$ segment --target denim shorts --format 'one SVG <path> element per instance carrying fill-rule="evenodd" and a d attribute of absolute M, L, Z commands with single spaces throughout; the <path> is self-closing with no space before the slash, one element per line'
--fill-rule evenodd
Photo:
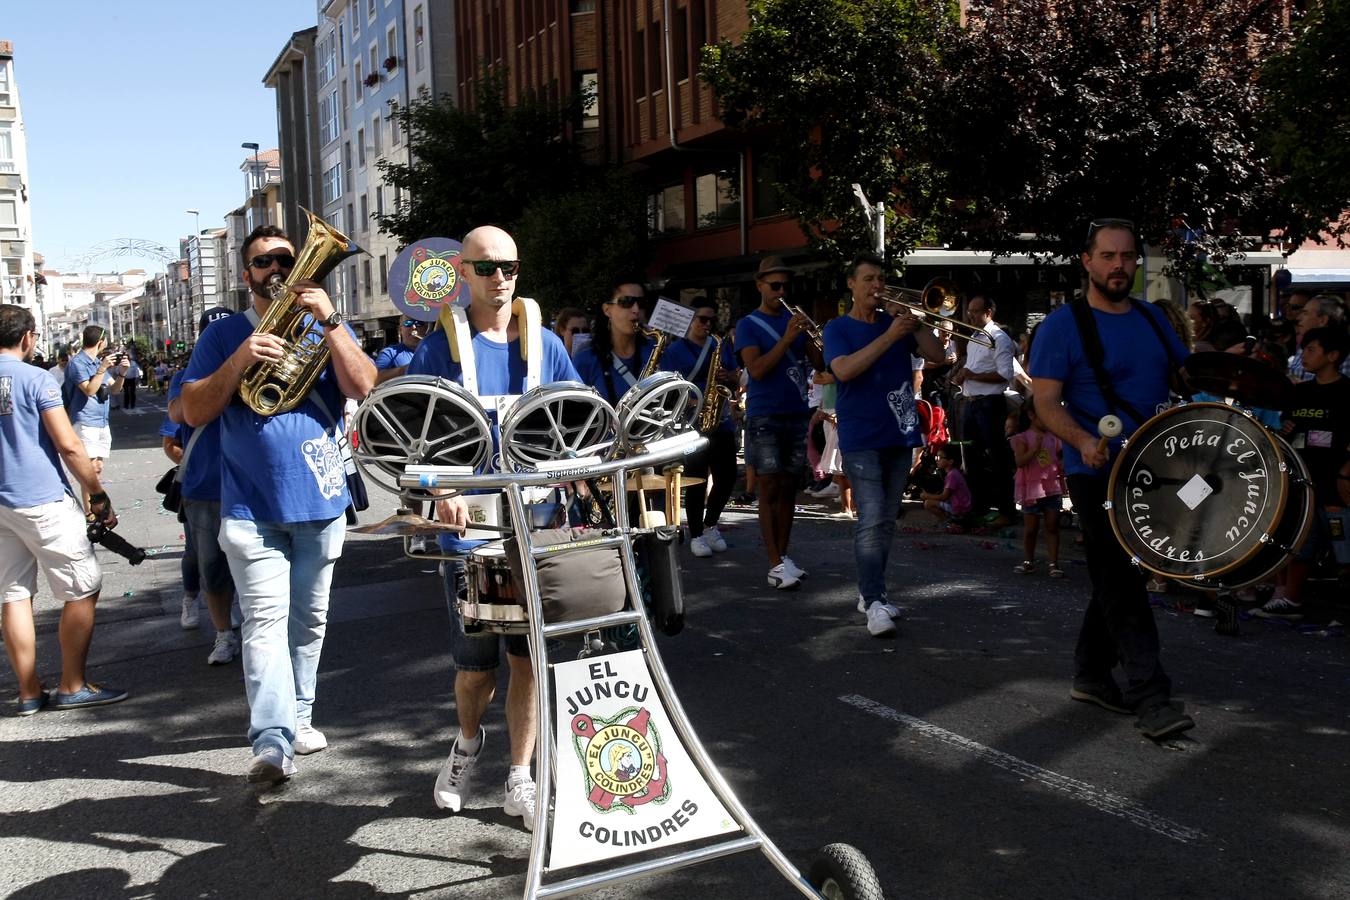
<path fill-rule="evenodd" d="M 529 658 L 528 640 L 525 635 L 514 635 L 504 636 L 489 632 L 473 635 L 466 635 L 459 613 L 457 600 L 461 590 L 466 588 L 464 560 L 460 559 L 445 560 L 443 577 L 450 619 L 450 641 L 452 660 L 457 671 L 477 672 L 494 670 L 499 667 L 502 644 L 510 656 Z"/>
<path fill-rule="evenodd" d="M 220 522 L 220 501 L 202 501 L 183 498 L 184 512 L 188 526 L 191 530 L 201 579 L 206 590 L 214 594 L 233 594 L 234 586 L 227 559 L 219 544 Z"/>
<path fill-rule="evenodd" d="M 746 418 L 745 459 L 747 465 L 753 466 L 757 475 L 769 475 L 784 474 L 796 476 L 803 471 L 807 463 L 807 451 L 806 442 L 809 420 L 806 414 L 776 414 L 764 416 L 751 416 Z"/>
<path fill-rule="evenodd" d="M 1061 512 L 1063 508 L 1063 495 L 1051 495 L 1039 499 L 1029 504 L 1024 504 L 1022 510 L 1024 514 L 1039 515 L 1051 512 Z"/>

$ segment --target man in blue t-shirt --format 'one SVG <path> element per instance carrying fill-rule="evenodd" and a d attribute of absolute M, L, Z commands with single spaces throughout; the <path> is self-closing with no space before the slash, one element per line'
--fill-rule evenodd
<path fill-rule="evenodd" d="M 1086 303 L 1086 316 L 1097 330 L 1104 353 L 1101 365 L 1114 393 L 1129 409 L 1118 408 L 1103 393 L 1086 354 L 1072 307 L 1058 308 L 1040 325 L 1032 348 L 1031 369 L 1037 415 L 1063 443 L 1064 463 L 1075 511 L 1080 514 L 1092 591 L 1075 652 L 1076 673 L 1070 697 L 1117 712 L 1138 714 L 1137 727 L 1150 738 L 1161 739 L 1194 727 L 1193 721 L 1170 699 L 1171 683 L 1159 661 L 1160 642 L 1145 588 L 1145 577 L 1117 541 L 1104 507 L 1111 459 L 1126 437 L 1168 401 L 1169 376 L 1189 354 L 1161 313 L 1151 305 L 1133 301 L 1129 294 L 1138 265 L 1138 249 L 1133 224 L 1117 218 L 1092 222 L 1081 258 L 1088 280 Z M 1098 420 L 1110 412 L 1125 421 L 1122 436 L 1101 449 L 1096 431 Z M 1119 664 L 1127 682 L 1123 693 L 1111 672 Z"/>
<path fill-rule="evenodd" d="M 745 425 L 745 456 L 747 468 L 754 468 L 758 490 L 758 518 L 770 565 L 768 584 L 779 589 L 795 588 L 807 573 L 787 556 L 799 479 L 806 465 L 806 439 L 810 415 L 807 402 L 808 382 L 807 366 L 824 369 L 820 346 L 807 338 L 809 321 L 804 314 L 790 315 L 782 305 L 794 272 L 777 256 L 763 258 L 754 279 L 761 298 L 760 306 L 738 322 L 735 333 L 735 345 L 739 359 L 749 375 Z"/>
<path fill-rule="evenodd" d="M 251 292 L 253 309 L 213 323 L 198 339 L 182 382 L 182 412 L 185 423 L 197 429 L 220 420 L 221 476 L 220 545 L 227 557 L 243 615 L 243 660 L 250 715 L 249 739 L 254 753 L 248 772 L 249 781 L 275 783 L 295 773 L 293 755 L 324 749 L 327 739 L 311 725 L 318 662 L 322 648 L 333 568 L 343 544 L 348 493 L 340 444 L 342 397 L 363 398 L 374 386 L 375 368 L 319 283 L 298 280 L 281 300 L 272 301 L 268 282 L 285 277 L 295 265 L 294 243 L 276 226 L 259 226 L 242 243 L 243 279 Z M 272 302 L 293 303 L 306 311 L 308 323 L 332 354 L 305 399 L 291 411 L 259 416 L 237 396 L 242 377 L 253 363 L 273 363 L 288 356 L 287 344 L 279 335 L 256 332 L 256 319 L 265 315 Z"/>
<path fill-rule="evenodd" d="M 407 374 L 408 366 L 422 341 L 429 323 L 404 316 L 399 323 L 399 341 L 382 349 L 375 358 L 375 365 L 377 370 L 376 381 L 377 385 L 394 378 Z M 423 535 L 415 535 L 410 539 L 409 550 L 413 553 L 424 553 L 427 548 L 427 538 Z M 422 503 L 418 501 L 411 501 L 407 505 L 411 514 L 420 516 L 423 510 Z"/>
<path fill-rule="evenodd" d="M 879 312 L 885 282 L 884 262 L 873 254 L 863 254 L 851 263 L 847 282 L 853 302 L 847 315 L 831 320 L 824 328 L 826 361 L 838 384 L 836 406 L 839 445 L 859 515 L 854 537 L 859 611 L 866 615 L 868 632 L 874 636 L 893 635 L 900 610 L 889 602 L 886 586 L 886 567 L 915 446 L 922 446 L 923 434 L 914 391 L 914 355 L 920 355 L 929 362 L 943 361 L 943 346 L 930 328 L 922 328 L 917 316 L 907 313 L 892 317 Z"/>
<path fill-rule="evenodd" d="M 62 710 L 114 704 L 128 697 L 126 691 L 87 682 L 84 671 L 103 576 L 86 531 L 86 515 L 71 495 L 61 468 L 61 460 L 88 493 L 90 513 L 110 528 L 118 522 L 98 476 L 63 407 L 60 392 L 45 371 L 29 364 L 38 340 L 33 314 L 24 307 L 4 303 L 0 308 L 0 603 L 4 645 L 18 683 L 17 715 L 28 716 L 49 705 Z M 59 688 L 50 696 L 38 679 L 32 602 L 41 568 L 54 598 L 64 603 L 59 631 L 62 648 L 62 670 Z"/>
<path fill-rule="evenodd" d="M 123 382 L 119 366 L 124 358 L 122 354 L 107 347 L 106 329 L 92 324 L 84 329 L 82 335 L 82 350 L 73 357 L 67 367 L 63 397 L 71 422 L 95 468 L 95 472 L 101 477 L 104 462 L 110 454 L 112 440 L 109 425 L 110 395 L 122 389 Z M 83 499 L 88 510 L 88 496 Z"/>
<path fill-rule="evenodd" d="M 452 659 L 456 668 L 455 693 L 459 729 L 433 790 L 435 805 L 456 813 L 463 808 L 473 767 L 481 756 L 486 730 L 481 722 L 495 691 L 502 644 L 506 646 L 509 674 L 506 708 L 511 763 L 503 797 L 506 815 L 521 817 L 527 829 L 534 828 L 535 786 L 530 771 L 538 723 L 534 720 L 536 688 L 525 636 L 466 636 L 456 601 L 464 584 L 464 563 L 454 558 L 445 565 L 445 588 L 450 617 Z M 526 336 L 520 332 L 522 322 L 511 313 L 520 264 L 514 239 L 499 227 L 481 226 L 465 236 L 456 266 L 471 300 L 465 314 L 472 334 L 470 349 L 479 397 L 523 394 L 531 366 L 538 364 L 538 383 L 579 380 L 560 339 L 548 329 L 541 329 L 542 360 L 528 361 L 521 355 Z M 409 366 L 408 374 L 434 375 L 465 384 L 463 367 L 452 359 L 448 332 L 442 328 L 423 341 Z M 440 520 L 463 527 L 469 525 L 468 506 L 462 494 L 436 502 Z M 448 553 L 467 554 L 483 542 L 443 537 L 442 546 Z"/>

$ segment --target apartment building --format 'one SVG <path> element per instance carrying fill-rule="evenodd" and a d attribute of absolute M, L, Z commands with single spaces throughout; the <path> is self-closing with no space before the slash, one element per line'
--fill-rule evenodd
<path fill-rule="evenodd" d="M 33 309 L 39 332 L 44 329 L 43 307 L 38 303 L 37 274 L 34 264 L 30 197 L 28 191 L 29 178 L 25 129 L 15 71 L 14 48 L 10 41 L 0 39 L 0 300 Z"/>
<path fill-rule="evenodd" d="M 298 244 L 303 243 L 308 231 L 308 220 L 302 209 L 317 211 L 321 208 L 321 193 L 319 168 L 318 61 L 316 46 L 317 26 L 292 33 L 262 82 L 276 92 L 279 147 L 281 219 L 277 222 Z"/>

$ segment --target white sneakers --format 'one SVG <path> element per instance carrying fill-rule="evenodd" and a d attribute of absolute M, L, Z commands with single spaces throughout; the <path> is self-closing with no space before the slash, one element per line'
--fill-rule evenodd
<path fill-rule="evenodd" d="M 831 482 L 817 491 L 807 491 L 808 495 L 820 499 L 830 499 L 837 498 L 840 494 L 840 485 L 832 480 Z"/>
<path fill-rule="evenodd" d="M 208 665 L 221 665 L 230 663 L 239 653 L 239 640 L 230 629 L 217 632 L 212 650 L 207 659 Z"/>
<path fill-rule="evenodd" d="M 311 723 L 303 723 L 298 725 L 296 735 L 293 744 L 294 752 L 299 755 L 306 755 L 322 751 L 327 748 L 328 744 L 325 735 L 312 727 Z"/>
<path fill-rule="evenodd" d="M 782 565 L 786 567 L 787 572 L 798 580 L 800 580 L 808 576 L 808 573 L 795 564 L 793 560 L 785 555 L 782 558 Z"/>
<path fill-rule="evenodd" d="M 695 557 L 704 558 L 712 556 L 714 552 L 720 553 L 727 551 L 727 545 L 716 526 L 705 529 L 701 536 L 693 538 L 690 543 L 691 551 Z"/>
<path fill-rule="evenodd" d="M 181 627 L 185 630 L 192 630 L 198 628 L 198 599 L 196 595 L 184 595 L 181 602 L 180 621 Z"/>
<path fill-rule="evenodd" d="M 767 576 L 769 586 L 783 590 L 795 588 L 800 584 L 800 578 L 790 573 L 784 561 L 770 569 Z"/>
<path fill-rule="evenodd" d="M 276 783 L 286 780 L 296 773 L 296 769 L 293 759 L 286 756 L 280 747 L 274 744 L 268 744 L 252 758 L 247 775 L 248 781 L 252 783 Z"/>
<path fill-rule="evenodd" d="M 894 619 L 901 617 L 902 612 L 898 607 L 884 600 L 879 603 L 889 616 Z M 867 609 L 864 599 L 859 593 L 858 602 L 856 608 L 859 613 L 867 614 Z"/>
<path fill-rule="evenodd" d="M 433 800 L 439 808 L 458 813 L 462 810 L 467 788 L 473 768 L 481 756 L 486 739 L 486 728 L 480 725 L 479 730 L 479 747 L 477 752 L 471 755 L 461 750 L 457 735 L 451 751 L 436 780 L 433 792 Z"/>
<path fill-rule="evenodd" d="M 510 778 L 506 783 L 503 808 L 506 815 L 522 818 L 526 831 L 533 831 L 536 808 L 536 786 L 530 776 Z"/>
<path fill-rule="evenodd" d="M 895 633 L 896 629 L 893 619 L 886 609 L 884 604 L 875 601 L 867 611 L 867 628 L 870 634 L 875 637 L 889 636 Z"/>

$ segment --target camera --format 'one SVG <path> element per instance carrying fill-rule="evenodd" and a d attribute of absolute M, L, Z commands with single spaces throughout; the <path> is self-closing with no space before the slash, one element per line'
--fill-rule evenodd
<path fill-rule="evenodd" d="M 135 546 L 119 535 L 101 521 L 93 521 L 88 524 L 87 534 L 90 541 L 101 545 L 112 552 L 126 559 L 133 566 L 140 565 L 145 559 L 147 555 L 144 549 Z"/>

